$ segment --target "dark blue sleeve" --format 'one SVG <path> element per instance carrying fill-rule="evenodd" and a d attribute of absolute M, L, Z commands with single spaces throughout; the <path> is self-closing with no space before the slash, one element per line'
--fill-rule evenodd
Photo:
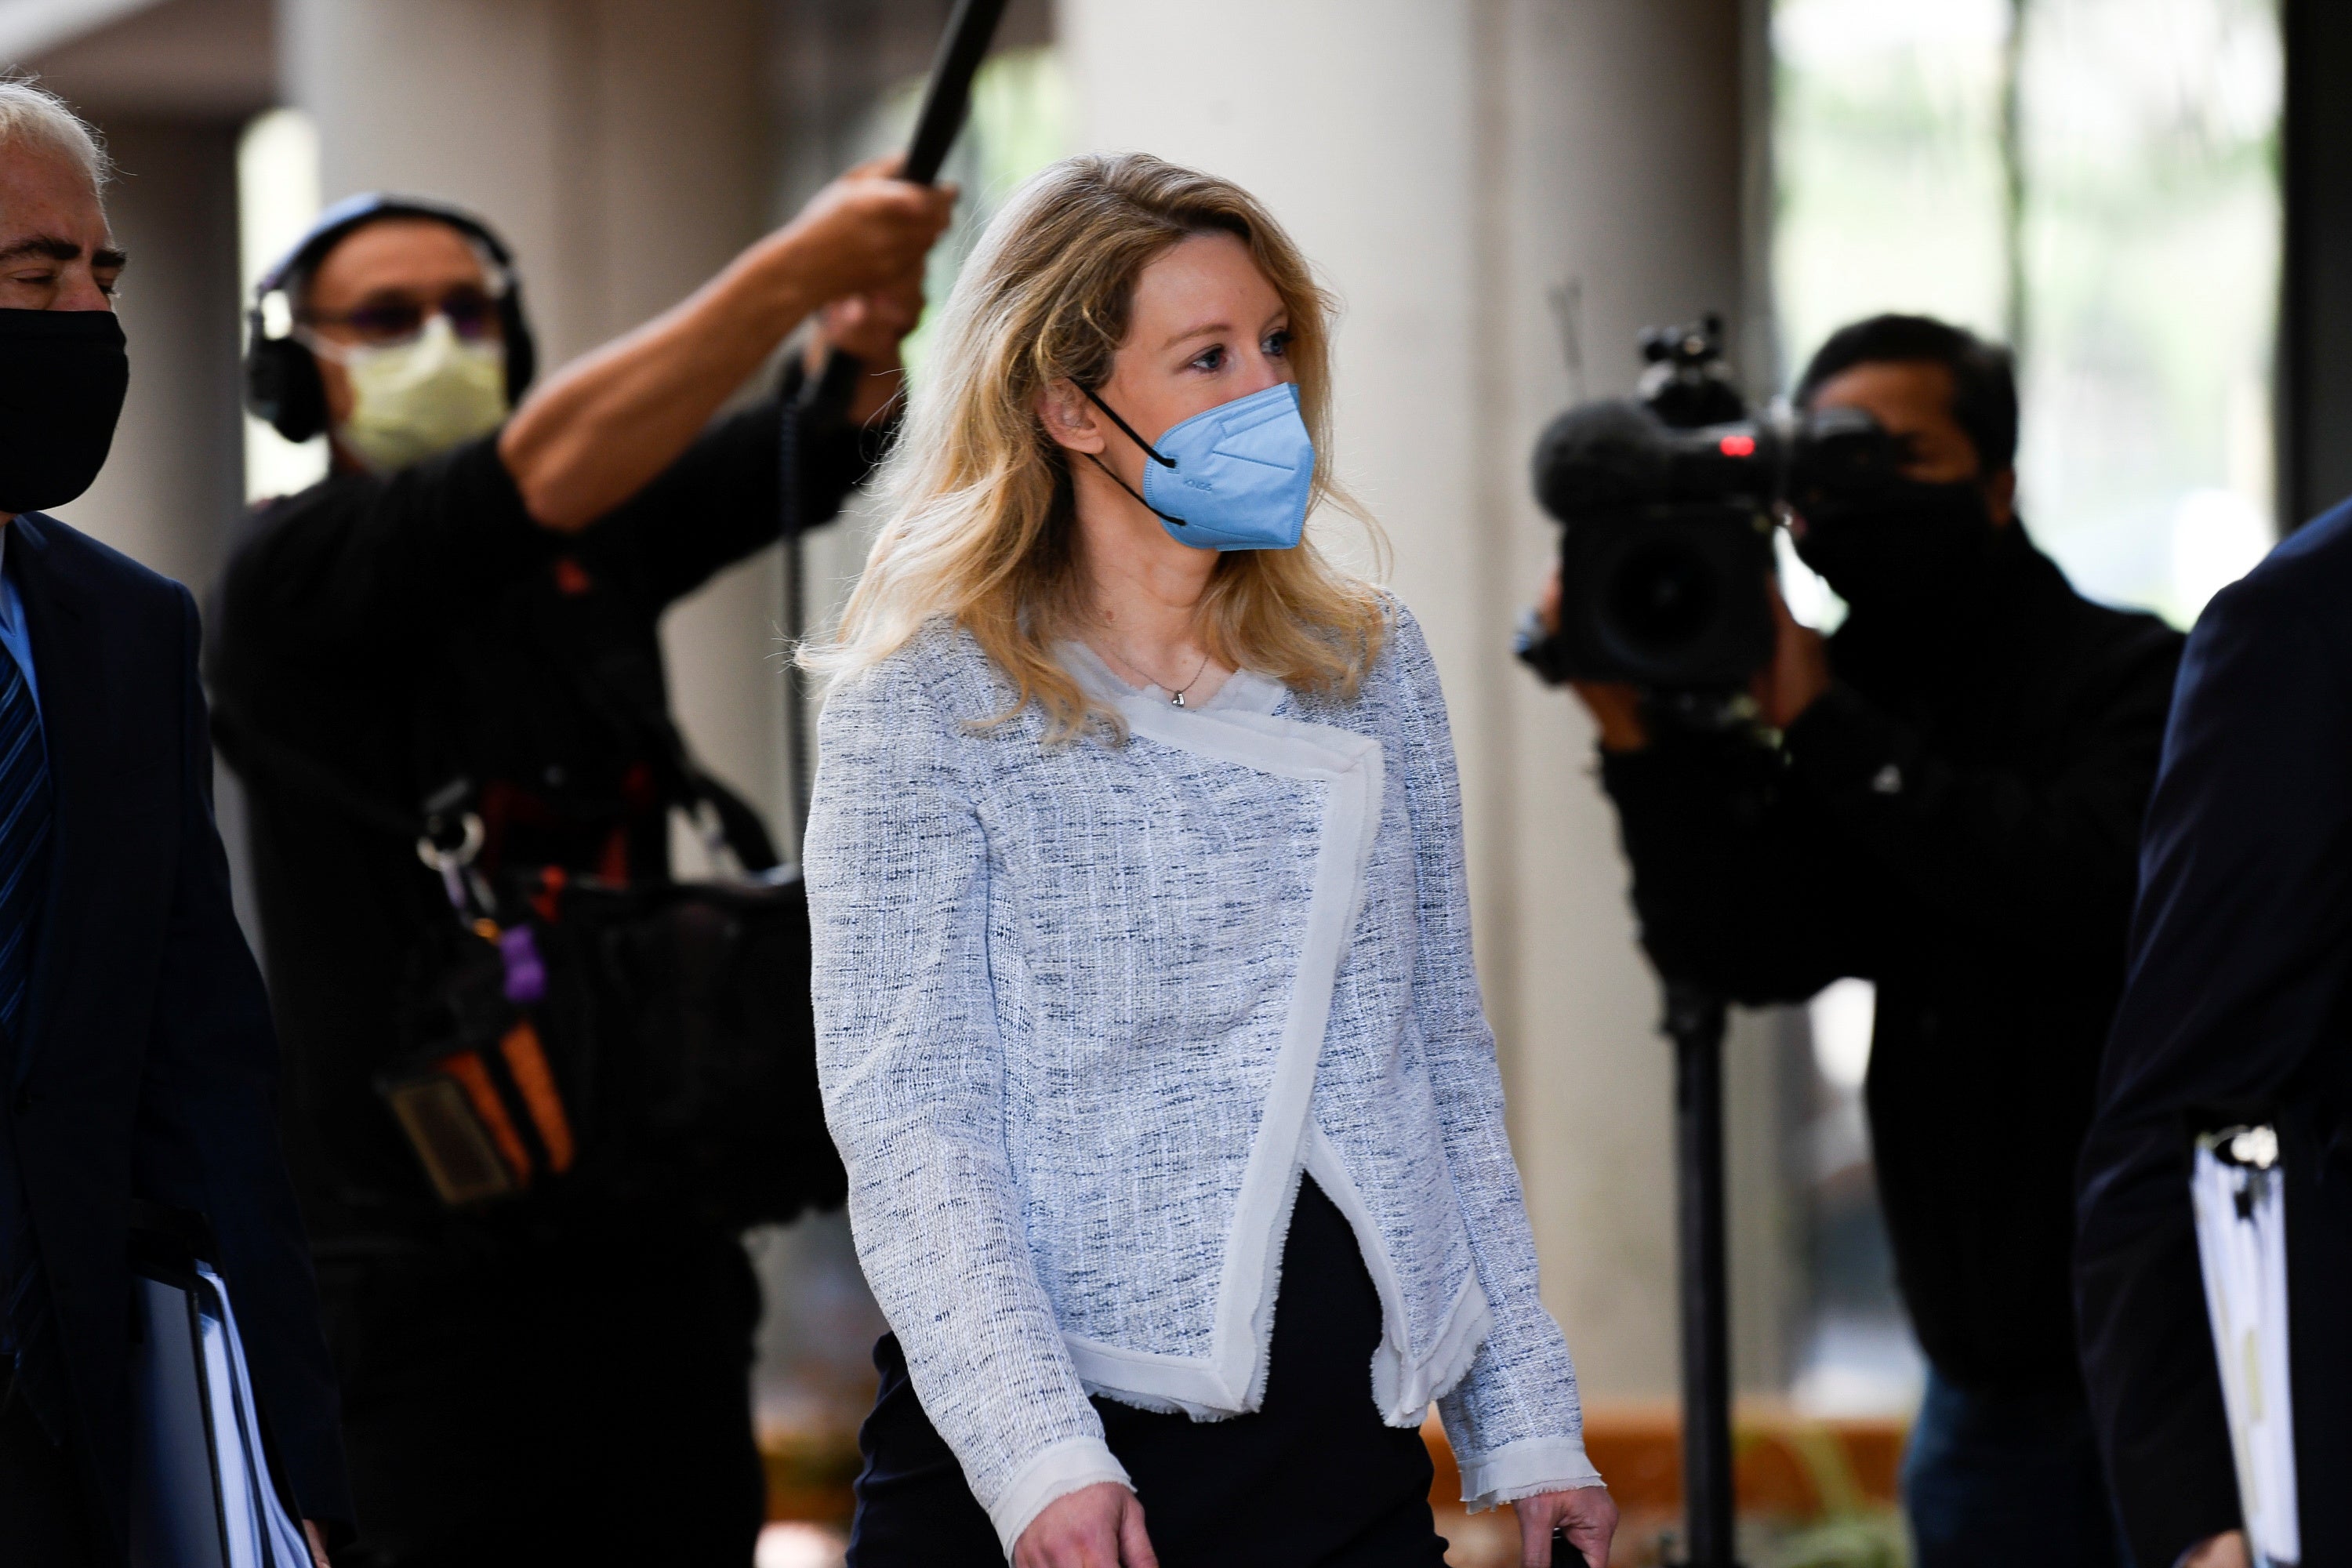
<path fill-rule="evenodd" d="M 2239 1522 L 2234 1475 L 2204 1304 L 2188 1189 L 2191 1133 L 2248 1115 L 2272 1113 L 2340 1015 L 2352 935 L 2352 710 L 2337 635 L 2274 559 L 2272 568 L 2223 593 L 2206 612 L 2189 644 L 2143 840 L 2128 983 L 2104 1061 L 2098 1110 L 2082 1156 L 2076 1250 L 2078 1313 L 2085 1374 L 2126 1524 L 2138 1562 L 2164 1565 L 2192 1543 Z"/>
<path fill-rule="evenodd" d="M 347 1535 L 352 1511 L 341 1441 L 336 1383 L 322 1331 L 308 1248 L 279 1140 L 276 1104 L 278 1047 L 262 979 L 233 913 L 226 858 L 213 819 L 212 762 L 205 700 L 197 680 L 198 616 L 185 589 L 178 589 L 183 649 L 179 857 L 139 1100 L 142 1189 L 157 1201 L 201 1210 L 212 1223 L 263 1414 L 288 1482 L 305 1514 Z"/>

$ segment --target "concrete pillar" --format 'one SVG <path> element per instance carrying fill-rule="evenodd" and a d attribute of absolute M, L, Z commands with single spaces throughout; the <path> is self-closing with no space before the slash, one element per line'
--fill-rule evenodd
<path fill-rule="evenodd" d="M 676 303 L 761 231 L 773 142 L 763 96 L 768 12 L 759 0 L 279 0 L 287 98 L 313 115 L 320 132 L 322 195 L 330 202 L 362 189 L 392 188 L 438 195 L 480 212 L 514 245 L 546 365 L 555 366 Z M 740 566 L 678 607 L 664 628 L 673 692 L 688 739 L 715 771 L 776 812 L 783 793 L 773 634 L 781 577 L 772 550 Z"/>
<path fill-rule="evenodd" d="M 1086 148 L 1147 150 L 1239 179 L 1272 205 L 1345 302 L 1339 344 L 1338 470 L 1379 516 L 1395 547 L 1394 582 L 1427 628 L 1445 680 L 1465 785 L 1482 970 L 1512 1098 L 1513 1124 L 1553 1308 L 1568 1330 L 1590 1390 L 1602 1396 L 1665 1396 L 1675 1387 L 1669 1064 L 1654 1029 L 1655 984 L 1635 949 L 1611 810 L 1591 779 L 1591 731 L 1567 697 L 1541 689 L 1507 658 L 1510 626 L 1548 565 L 1557 537 L 1528 495 L 1528 458 L 1538 428 L 1570 400 L 1631 390 L 1639 326 L 1742 308 L 1742 11 L 1738 0 L 1195 0 L 1181 28 L 1120 0 L 1061 0 L 1060 22 Z M 1748 1026 L 1735 1042 L 1732 1089 L 1736 1165 L 1750 1173 L 1775 1159 L 1779 1030 Z M 1741 1332 L 1766 1381 L 1775 1323 Z M 1790 1228 L 1744 1208 L 1737 1220 L 1774 1239 Z M 1786 1289 L 1742 1291 L 1751 1321 Z"/>
<path fill-rule="evenodd" d="M 161 5 L 86 7 L 80 17 L 54 16 L 51 40 L 23 63 L 99 127 L 121 171 L 106 199 L 114 232 L 133 258 L 118 300 L 131 353 L 131 384 L 109 463 L 89 492 L 59 513 L 79 527 L 205 595 L 215 577 L 242 507 L 236 146 L 241 125 L 271 100 L 273 48 L 268 0 L 165 0 Z M 241 784 L 226 767 L 216 772 L 215 813 L 228 852 L 238 914 L 248 932 L 258 931 L 247 870 Z"/>
<path fill-rule="evenodd" d="M 132 363 L 130 391 L 108 463 L 89 492 L 57 513 L 68 522 L 204 595 L 242 509 L 234 123 L 110 121 L 102 127 L 122 175 L 108 192 L 107 209 L 117 238 L 131 258 L 118 301 Z"/>
<path fill-rule="evenodd" d="M 205 602 L 244 510 L 236 162 L 236 120 L 149 121 L 101 116 L 100 125 L 121 174 L 106 196 L 113 233 L 131 258 L 118 299 L 131 365 L 131 384 L 108 462 L 90 489 L 56 515 L 152 569 L 184 584 Z M 229 852 L 237 912 L 248 934 L 259 930 L 247 875 L 242 786 L 231 771 L 216 770 L 215 816 Z"/>

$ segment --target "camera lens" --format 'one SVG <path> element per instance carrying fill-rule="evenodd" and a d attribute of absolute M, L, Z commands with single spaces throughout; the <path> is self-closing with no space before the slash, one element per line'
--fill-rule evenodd
<path fill-rule="evenodd" d="M 1609 629 L 1627 649 L 1644 658 L 1664 659 L 1685 651 L 1717 629 L 1723 607 L 1723 586 L 1718 564 L 1678 539 L 1644 542 L 1627 550 L 1609 579 L 1603 597 Z"/>

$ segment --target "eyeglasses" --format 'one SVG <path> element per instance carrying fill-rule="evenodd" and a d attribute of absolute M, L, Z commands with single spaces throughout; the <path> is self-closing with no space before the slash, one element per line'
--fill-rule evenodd
<path fill-rule="evenodd" d="M 340 314 L 309 312 L 304 319 L 308 324 L 342 326 L 368 343 L 388 346 L 417 336 L 432 315 L 438 314 L 448 320 L 451 329 L 461 340 L 478 341 L 492 334 L 498 321 L 499 303 L 495 297 L 478 288 L 460 287 L 433 302 L 398 299 L 381 299 Z"/>

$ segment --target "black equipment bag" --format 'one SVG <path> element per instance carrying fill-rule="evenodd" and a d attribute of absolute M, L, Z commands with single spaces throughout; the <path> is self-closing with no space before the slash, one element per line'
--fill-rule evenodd
<path fill-rule="evenodd" d="M 847 1178 L 824 1123 L 815 1072 L 809 927 L 804 890 L 796 870 L 778 870 L 754 810 L 690 763 L 664 715 L 676 784 L 714 843 L 756 874 L 737 881 L 666 881 L 620 887 L 549 868 L 483 876 L 472 862 L 483 837 L 467 784 L 452 784 L 417 813 L 405 813 L 310 757 L 217 713 L 215 732 L 231 763 L 336 805 L 353 819 L 415 843 L 450 896 L 447 909 L 425 921 L 394 1005 L 401 1051 L 375 1082 L 444 1205 L 470 1212 L 599 1192 L 680 1209 L 730 1228 L 789 1220 L 807 1208 L 838 1206 Z"/>

